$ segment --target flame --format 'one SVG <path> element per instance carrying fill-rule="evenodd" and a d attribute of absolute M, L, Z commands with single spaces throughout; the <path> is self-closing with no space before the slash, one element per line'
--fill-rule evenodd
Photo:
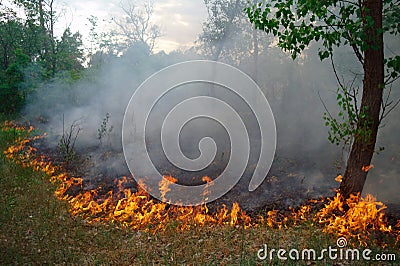
<path fill-rule="evenodd" d="M 393 228 L 387 224 L 384 211 L 387 207 L 369 194 L 364 199 L 358 195 L 353 195 L 345 201 L 339 192 L 323 206 L 316 214 L 312 214 L 311 204 L 321 204 L 326 199 L 313 200 L 296 210 L 292 209 L 288 215 L 276 210 L 270 210 L 263 216 L 252 218 L 242 211 L 238 203 L 234 203 L 230 209 L 224 205 L 218 210 L 211 213 L 205 204 L 193 207 L 176 206 L 157 201 L 149 196 L 144 189 L 144 182 L 138 181 L 138 191 L 133 191 L 124 185 L 130 181 L 128 177 L 124 176 L 115 180 L 115 188 L 105 193 L 100 188 L 89 190 L 83 190 L 83 179 L 79 177 L 72 177 L 63 170 L 61 166 L 55 166 L 47 157 L 36 155 L 36 149 L 30 146 L 30 142 L 43 136 L 29 136 L 21 133 L 32 133 L 33 127 L 26 129 L 11 122 L 5 122 L 0 129 L 17 132 L 15 143 L 4 151 L 5 156 L 24 167 L 31 167 L 36 171 L 40 171 L 48 175 L 51 183 L 58 184 L 54 193 L 58 199 L 68 202 L 70 215 L 84 218 L 89 223 L 110 223 L 129 228 L 154 232 L 165 229 L 171 226 L 180 230 L 188 229 L 194 226 L 206 226 L 221 225 L 251 227 L 265 224 L 270 227 L 279 229 L 286 228 L 290 225 L 308 221 L 317 221 L 326 233 L 358 239 L 360 243 L 366 245 L 367 240 L 373 233 L 378 232 L 392 234 L 400 242 L 400 219 Z M 158 184 L 163 197 L 170 191 L 169 185 L 178 181 L 173 176 L 164 176 L 163 180 Z M 207 188 L 213 185 L 212 179 L 205 176 L 201 180 L 207 183 Z M 205 199 L 209 192 L 205 189 L 204 195 Z M 342 176 L 338 176 L 336 181 L 340 182 Z M 362 169 L 369 170 L 372 166 Z"/>
<path fill-rule="evenodd" d="M 371 165 L 365 166 L 362 167 L 362 171 L 367 172 L 371 169 L 375 167 L 374 166 L 372 163 Z"/>
<path fill-rule="evenodd" d="M 359 240 L 360 244 L 367 245 L 366 242 L 372 232 L 393 233 L 392 227 L 387 225 L 384 210 L 386 207 L 382 202 L 378 202 L 372 195 L 368 195 L 363 199 L 359 194 L 351 195 L 345 202 L 339 192 L 336 196 L 317 213 L 316 217 L 319 223 L 324 225 L 324 231 L 330 233 L 351 238 L 355 238 Z M 348 210 L 344 211 L 347 205 Z"/>
<path fill-rule="evenodd" d="M 69 211 L 72 216 L 81 216 L 88 222 L 114 223 L 128 228 L 150 231 L 164 230 L 173 220 L 179 223 L 175 226 L 181 230 L 199 225 L 211 225 L 250 226 L 252 222 L 249 216 L 241 209 L 237 203 L 233 204 L 230 210 L 225 206 L 214 213 L 209 213 L 208 207 L 204 204 L 199 206 L 193 207 L 172 206 L 168 204 L 154 200 L 144 190 L 143 182 L 138 181 L 139 187 L 137 193 L 123 186 L 129 181 L 127 176 L 115 180 L 117 191 L 110 190 L 106 193 L 100 192 L 100 188 L 84 191 L 82 177 L 70 177 L 60 166 L 54 166 L 48 158 L 35 155 L 36 149 L 30 146 L 30 142 L 42 136 L 34 136 L 25 138 L 17 138 L 14 144 L 4 151 L 6 157 L 25 167 L 30 167 L 37 171 L 44 172 L 50 177 L 49 181 L 58 185 L 54 193 L 58 199 L 67 201 L 69 205 Z M 163 197 L 171 190 L 167 187 L 178 180 L 170 176 L 165 176 L 159 184 Z M 3 128 L 11 128 L 29 133 L 34 129 L 27 130 L 12 123 L 3 124 Z M 214 183 L 208 176 L 201 179 L 210 186 Z"/>
<path fill-rule="evenodd" d="M 311 211 L 311 206 L 309 205 L 302 205 L 298 210 L 292 209 L 294 208 L 289 208 L 289 210 L 291 210 L 290 214 L 286 214 L 286 215 L 282 213 L 278 210 L 271 210 L 267 212 L 267 224 L 269 227 L 281 229 L 284 228 L 288 228 L 291 224 L 295 225 L 302 222 L 306 221 L 310 219 Z M 260 219 L 262 224 L 265 222 L 264 219 Z"/>
<path fill-rule="evenodd" d="M 202 179 L 203 182 L 206 182 L 206 184 L 202 193 L 203 199 L 204 202 L 208 200 L 209 199 L 208 196 L 210 195 L 211 191 L 208 189 L 214 185 L 214 181 L 209 177 L 207 176 L 203 176 Z"/>
<path fill-rule="evenodd" d="M 395 227 L 400 229 L 400 218 L 397 222 L 396 226 Z M 396 240 L 399 241 L 400 241 L 400 230 L 399 230 Z"/>
<path fill-rule="evenodd" d="M 292 219 L 295 221 L 306 221 L 308 219 L 308 215 L 309 215 L 311 210 L 311 206 L 309 205 L 304 205 L 297 211 L 292 213 Z"/>
<path fill-rule="evenodd" d="M 163 178 L 159 183 L 159 189 L 161 193 L 161 197 L 163 202 L 165 202 L 167 201 L 165 197 L 165 196 L 170 190 L 169 185 L 172 183 L 176 183 L 177 181 L 177 179 L 171 176 L 163 176 Z"/>
<path fill-rule="evenodd" d="M 341 183 L 343 178 L 342 175 L 338 175 L 335 179 L 335 181 L 338 181 L 336 182 Z"/>
<path fill-rule="evenodd" d="M 283 217 L 283 220 L 280 220 L 279 214 L 280 214 L 278 210 L 272 210 L 267 212 L 267 225 L 273 228 L 273 227 L 277 226 L 280 230 L 282 227 L 286 227 L 287 217 Z"/>
<path fill-rule="evenodd" d="M 213 181 L 210 177 L 206 176 L 204 176 L 203 178 L 202 176 L 202 181 L 208 183 L 214 182 Z"/>

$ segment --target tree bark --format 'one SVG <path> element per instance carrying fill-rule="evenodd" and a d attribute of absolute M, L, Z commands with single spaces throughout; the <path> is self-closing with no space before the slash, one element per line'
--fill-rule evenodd
<path fill-rule="evenodd" d="M 45 22 L 45 17 L 43 5 L 43 1 L 41 0 L 39 0 L 38 3 L 39 21 L 42 32 L 42 37 L 44 52 L 44 58 L 47 59 L 48 55 L 48 49 L 47 36 L 47 32 Z"/>
<path fill-rule="evenodd" d="M 364 68 L 363 91 L 357 128 L 357 132 L 349 156 L 343 180 L 340 186 L 339 190 L 343 197 L 347 198 L 353 193 L 361 193 L 365 183 L 369 166 L 373 157 L 378 130 L 384 83 L 384 67 L 383 34 L 378 30 L 382 28 L 382 0 L 366 0 L 363 5 L 363 18 L 365 27 L 368 15 L 374 22 L 373 26 L 366 28 L 366 32 L 368 47 L 364 54 L 363 70 Z"/>

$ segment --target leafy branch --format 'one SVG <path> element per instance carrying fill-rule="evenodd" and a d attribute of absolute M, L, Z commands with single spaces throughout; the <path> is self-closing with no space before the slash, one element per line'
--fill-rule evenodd
<path fill-rule="evenodd" d="M 98 130 L 98 138 L 100 142 L 101 145 L 102 143 L 102 138 L 103 140 L 106 136 L 109 139 L 111 133 L 113 129 L 113 126 L 109 126 L 110 113 L 106 113 L 106 115 L 101 124 L 99 129 Z"/>

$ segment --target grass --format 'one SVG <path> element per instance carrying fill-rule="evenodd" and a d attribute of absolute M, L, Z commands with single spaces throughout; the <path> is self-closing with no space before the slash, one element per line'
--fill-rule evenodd
<path fill-rule="evenodd" d="M 131 230 L 126 228 L 119 228 L 115 225 L 87 224 L 84 220 L 71 217 L 65 202 L 57 200 L 53 194 L 55 187 L 48 180 L 48 176 L 20 166 L 6 159 L 1 151 L 0 161 L 0 264 L 66 264 L 101 265 L 105 264 L 126 265 L 295 265 L 303 264 L 314 265 L 338 265 L 337 262 L 327 261 L 311 262 L 289 261 L 285 263 L 279 259 L 261 261 L 257 257 L 257 251 L 267 243 L 269 248 L 301 249 L 310 248 L 320 250 L 329 246 L 336 247 L 336 238 L 323 233 L 321 228 L 309 222 L 283 230 L 273 229 L 267 226 L 261 226 L 247 229 L 227 226 L 196 227 L 183 231 L 176 231 L 173 221 L 163 232 L 152 233 Z M 14 131 L 0 131 L 0 150 L 2 151 L 11 144 L 16 136 Z M 397 262 L 400 258 L 398 246 L 393 244 L 382 250 L 378 247 L 369 247 L 376 252 L 397 252 Z M 343 265 L 351 265 L 355 262 L 338 261 Z M 370 265 L 366 261 L 358 265 Z"/>

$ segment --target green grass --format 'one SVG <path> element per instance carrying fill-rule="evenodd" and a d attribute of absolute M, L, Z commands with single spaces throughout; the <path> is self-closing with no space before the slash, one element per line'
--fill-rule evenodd
<path fill-rule="evenodd" d="M 90 225 L 78 218 L 73 218 L 69 215 L 66 203 L 57 199 L 53 194 L 55 187 L 48 180 L 48 176 L 20 166 L 8 160 L 1 151 L 0 161 L 0 264 L 66 264 L 101 265 L 105 264 L 126 265 L 279 265 L 296 265 L 307 264 L 307 262 L 291 261 L 284 263 L 276 258 L 272 261 L 260 261 L 255 254 L 265 243 L 270 248 L 300 249 L 309 248 L 320 250 L 329 246 L 335 246 L 336 238 L 323 233 L 321 228 L 309 222 L 282 230 L 272 229 L 266 226 L 262 226 L 246 229 L 227 226 L 195 227 L 189 230 L 177 231 L 173 223 L 164 231 L 155 234 L 118 227 L 114 225 Z M 0 131 L 0 151 L 6 149 L 18 134 L 11 131 Z M 380 252 L 398 252 L 399 247 L 393 244 Z M 320 262 L 308 262 L 312 265 L 338 265 L 327 260 Z M 369 247 L 378 253 L 380 247 Z M 342 265 L 350 265 L 351 262 L 341 261 Z M 361 261 L 358 265 L 370 265 Z M 399 253 L 396 261 L 400 260 Z"/>

